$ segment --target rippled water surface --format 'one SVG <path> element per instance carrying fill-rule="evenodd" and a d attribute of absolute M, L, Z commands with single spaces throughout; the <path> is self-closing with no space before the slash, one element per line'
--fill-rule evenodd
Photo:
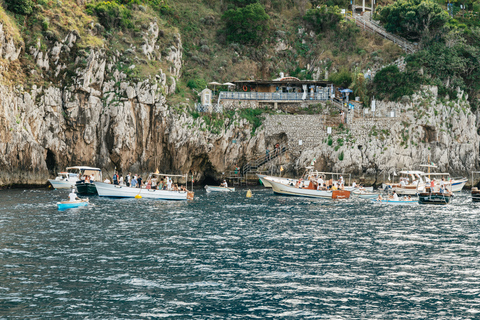
<path fill-rule="evenodd" d="M 270 189 L 253 189 L 253 198 L 247 199 L 244 188 L 233 194 L 208 194 L 197 189 L 194 202 L 164 202 L 141 199 L 120 200 L 91 197 L 91 207 L 58 211 L 54 202 L 66 197 L 68 191 L 36 190 L 0 190 L 0 318 L 34 319 L 39 318 L 138 319 L 170 318 L 175 319 L 311 319 L 469 319 L 480 318 L 480 272 L 479 205 L 472 204 L 467 192 L 457 196 L 451 205 L 445 207 L 372 205 L 366 201 L 331 202 L 273 195 Z"/>

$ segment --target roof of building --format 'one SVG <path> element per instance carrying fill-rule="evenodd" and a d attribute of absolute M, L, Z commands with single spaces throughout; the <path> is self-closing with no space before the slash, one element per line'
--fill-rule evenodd
<path fill-rule="evenodd" d="M 292 83 L 299 84 L 314 84 L 331 85 L 332 83 L 327 81 L 321 80 L 299 80 L 298 78 L 292 77 L 282 77 L 284 78 L 279 78 L 272 80 L 242 80 L 232 81 L 233 83 L 238 84 L 252 84 L 263 85 L 284 84 Z"/>

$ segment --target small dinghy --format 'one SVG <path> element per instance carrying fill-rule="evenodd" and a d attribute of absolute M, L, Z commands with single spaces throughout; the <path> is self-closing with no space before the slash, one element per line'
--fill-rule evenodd
<path fill-rule="evenodd" d="M 214 192 L 234 192 L 235 190 L 235 188 L 234 187 L 230 187 L 214 186 L 210 186 L 206 185 L 205 188 L 207 193 Z"/>
<path fill-rule="evenodd" d="M 395 205 L 411 205 L 418 204 L 418 200 L 414 199 L 407 200 L 403 199 L 396 200 L 390 199 L 380 199 L 382 200 L 376 199 L 372 199 L 370 200 L 374 203 L 390 204 Z"/>
<path fill-rule="evenodd" d="M 80 207 L 87 206 L 89 203 L 88 199 L 81 199 L 83 200 L 67 201 L 57 202 L 58 211 L 59 210 L 63 210 L 67 209 Z"/>

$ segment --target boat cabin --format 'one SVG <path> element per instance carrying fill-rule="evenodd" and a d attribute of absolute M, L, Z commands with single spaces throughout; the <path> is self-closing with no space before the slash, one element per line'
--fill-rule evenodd
<path fill-rule="evenodd" d="M 68 167 L 66 168 L 68 176 L 71 177 L 76 176 L 79 180 L 83 176 L 89 175 L 87 176 L 93 175 L 95 181 L 103 181 L 102 178 L 102 174 L 101 169 L 92 167 L 84 166 L 75 166 L 73 167 Z"/>

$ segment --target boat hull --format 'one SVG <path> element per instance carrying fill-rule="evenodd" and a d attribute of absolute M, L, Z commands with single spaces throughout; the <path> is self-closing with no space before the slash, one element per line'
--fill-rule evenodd
<path fill-rule="evenodd" d="M 473 190 L 471 191 L 472 201 L 475 202 L 480 202 L 480 191 L 478 190 Z"/>
<path fill-rule="evenodd" d="M 99 196 L 104 197 L 129 198 L 134 198 L 140 196 L 143 198 L 161 200 L 182 200 L 193 199 L 193 192 L 183 191 L 176 191 L 164 190 L 132 188 L 130 187 L 116 185 L 99 182 L 95 182 L 96 188 Z"/>
<path fill-rule="evenodd" d="M 348 199 L 350 196 L 350 191 L 342 190 L 337 190 L 331 191 L 310 189 L 306 188 L 296 188 L 292 186 L 284 185 L 280 183 L 269 180 L 272 185 L 273 191 L 277 194 L 293 196 L 304 197 L 316 198 L 331 199 Z"/>
<path fill-rule="evenodd" d="M 462 178 L 464 179 L 456 179 L 452 181 L 452 185 L 451 186 L 452 192 L 458 192 L 462 191 L 463 188 L 468 180 L 467 178 Z M 448 188 L 448 185 L 447 186 Z"/>
<path fill-rule="evenodd" d="M 91 183 L 78 183 L 75 185 L 77 189 L 77 193 L 81 195 L 96 195 L 97 193 L 96 187 L 95 184 Z"/>
<path fill-rule="evenodd" d="M 353 194 L 357 196 L 358 198 L 363 199 L 370 199 L 377 198 L 378 196 L 378 194 L 369 192 L 359 192 L 354 191 Z"/>
<path fill-rule="evenodd" d="M 88 201 L 82 200 L 81 201 L 77 201 L 71 202 L 67 201 L 63 202 L 58 202 L 57 205 L 58 210 L 62 210 L 74 208 L 83 207 L 88 205 L 89 204 Z"/>
<path fill-rule="evenodd" d="M 291 184 L 295 185 L 298 180 L 299 179 L 294 179 L 286 178 L 271 176 L 257 174 L 257 176 L 261 181 L 265 188 L 272 188 L 272 184 L 269 182 L 272 181 L 286 185 L 290 185 Z"/>
<path fill-rule="evenodd" d="M 78 180 L 70 178 L 70 179 L 61 180 L 51 179 L 48 180 L 51 184 L 54 189 L 69 189 L 75 186 L 75 185 Z"/>
<path fill-rule="evenodd" d="M 418 203 L 420 204 L 441 205 L 445 205 L 451 202 L 452 196 L 453 195 L 442 193 L 421 193 L 419 194 Z"/>
<path fill-rule="evenodd" d="M 233 187 L 227 187 L 214 186 L 210 186 L 206 185 L 205 188 L 207 193 L 214 192 L 234 192 L 235 190 L 235 188 Z"/>

